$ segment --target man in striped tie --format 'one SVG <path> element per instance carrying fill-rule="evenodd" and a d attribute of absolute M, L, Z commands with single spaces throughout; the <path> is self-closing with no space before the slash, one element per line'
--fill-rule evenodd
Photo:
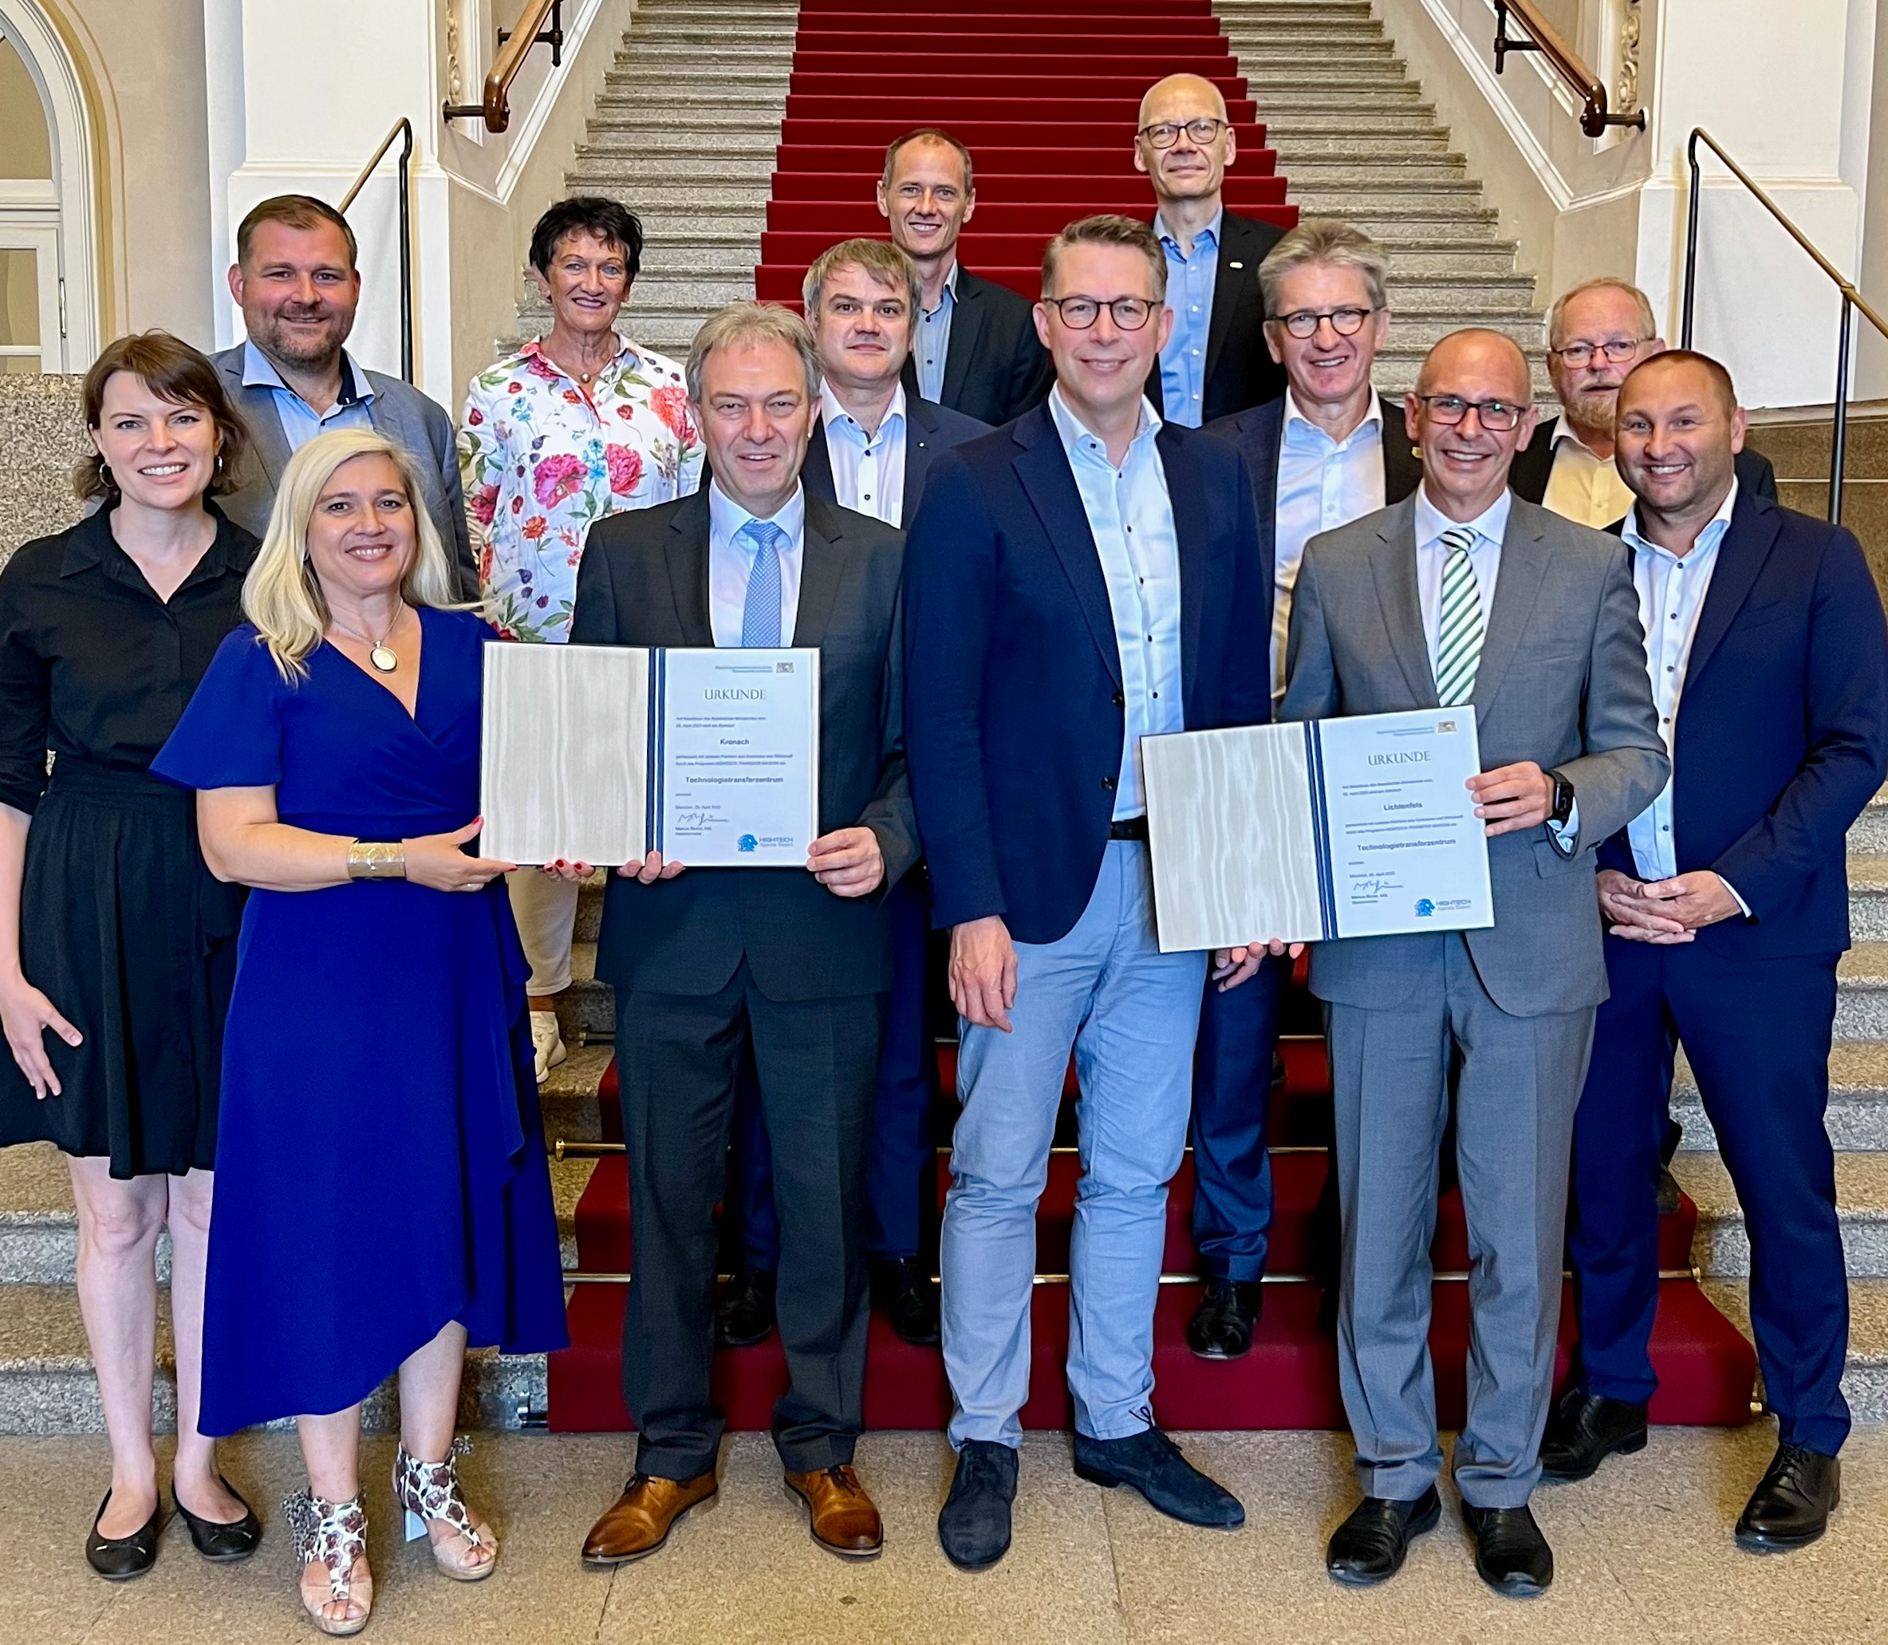
<path fill-rule="evenodd" d="M 1594 906 L 1595 848 L 1652 800 L 1667 779 L 1630 570 L 1621 543 L 1512 496 L 1508 468 L 1536 422 L 1527 363 L 1514 343 L 1496 332 L 1467 330 L 1441 340 L 1405 405 L 1409 436 L 1421 450 L 1424 480 L 1413 497 L 1308 542 L 1289 624 L 1284 720 L 1450 707 L 1474 712 L 1484 772 L 1469 782 L 1487 829 L 1495 921 L 1489 930 L 1347 939 L 1314 948 L 1309 986 L 1328 1006 L 1344 1253 L 1339 1312 L 1340 1375 L 1365 1499 L 1332 1537 L 1326 1566 L 1344 1584 L 1377 1583 L 1399 1569 L 1410 1539 L 1438 1523 L 1441 1461 L 1429 1345 L 1439 1147 L 1454 1091 L 1457 1159 L 1471 1254 L 1468 1410 L 1452 1470 L 1482 1577 L 1503 1594 L 1534 1595 L 1552 1580 L 1552 1555 L 1528 1509 L 1552 1384 L 1571 1132 L 1606 976 Z"/>

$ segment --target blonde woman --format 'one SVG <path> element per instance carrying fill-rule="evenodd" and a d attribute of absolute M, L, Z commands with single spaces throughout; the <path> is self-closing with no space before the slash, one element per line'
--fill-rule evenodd
<path fill-rule="evenodd" d="M 290 1502 L 304 1562 L 300 1598 L 322 1633 L 351 1634 L 365 1625 L 372 1600 L 357 1463 L 360 1401 L 397 1371 L 403 1432 L 393 1485 L 411 1537 L 428 1533 L 439 1569 L 459 1581 L 490 1575 L 498 1545 L 458 1489 L 453 1431 L 467 1343 L 534 1353 L 565 1342 L 560 1271 L 524 1000 L 525 967 L 500 876 L 511 866 L 466 851 L 476 833 L 482 649 L 492 632 L 476 614 L 453 608 L 452 573 L 409 457 L 375 432 L 343 429 L 311 439 L 286 467 L 268 534 L 244 589 L 245 624 L 226 640 L 153 770 L 196 791 L 203 855 L 217 879 L 251 886 L 225 1043 L 219 1185 L 208 1250 L 203 1428 L 212 1435 L 295 1414 L 309 1476 L 309 1493 Z"/>

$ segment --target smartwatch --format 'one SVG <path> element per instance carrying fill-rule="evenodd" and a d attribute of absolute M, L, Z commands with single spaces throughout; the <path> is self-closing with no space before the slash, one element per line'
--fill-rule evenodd
<path fill-rule="evenodd" d="M 1575 792 L 1572 784 L 1557 770 L 1546 772 L 1553 784 L 1553 798 L 1548 820 L 1558 827 L 1565 827 L 1571 817 L 1575 802 Z"/>

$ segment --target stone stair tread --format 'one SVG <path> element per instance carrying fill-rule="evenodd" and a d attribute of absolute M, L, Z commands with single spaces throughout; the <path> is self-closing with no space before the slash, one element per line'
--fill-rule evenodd
<path fill-rule="evenodd" d="M 1881 1224 L 1888 1228 L 1888 1152 L 1842 1152 L 1834 1156 L 1838 1209 L 1845 1222 Z M 1728 1170 L 1717 1152 L 1686 1152 L 1674 1158 L 1672 1170 L 1681 1187 L 1698 1206 L 1700 1223 L 1742 1222 L 1742 1214 Z"/>
<path fill-rule="evenodd" d="M 1860 943 L 1855 945 L 1838 961 L 1838 984 L 1846 984 L 1851 987 L 1888 988 L 1888 943 Z"/>
<path fill-rule="evenodd" d="M 539 1089 L 541 1102 L 595 1097 L 601 1079 L 613 1054 L 612 1046 L 605 1044 L 568 1046 L 566 1061 L 551 1070 L 547 1079 Z"/>
<path fill-rule="evenodd" d="M 1849 1284 L 1850 1330 L 1842 1388 L 1855 1422 L 1870 1424 L 1888 1423 L 1888 1279 L 1851 1279 Z M 1706 1279 L 1701 1286 L 1710 1300 L 1746 1338 L 1754 1341 L 1749 1318 L 1748 1285 L 1741 1279 Z"/>
<path fill-rule="evenodd" d="M 50 1141 L 0 1148 L 0 1227 L 71 1224 L 75 1215 L 70 1175 L 65 1156 Z"/>
<path fill-rule="evenodd" d="M 37 1371 L 81 1371 L 90 1376 L 92 1361 L 75 1289 L 64 1285 L 0 1285 L 0 1386 L 9 1377 Z M 159 1307 L 157 1325 L 157 1363 L 166 1374 L 174 1369 L 174 1350 L 167 1307 Z"/>
<path fill-rule="evenodd" d="M 1864 1100 L 1888 1102 L 1888 1041 L 1836 1041 L 1832 1047 L 1829 1068 L 1832 1102 Z M 1674 1097 L 1695 1098 L 1698 1093 L 1697 1082 L 1681 1047 L 1674 1076 Z"/>

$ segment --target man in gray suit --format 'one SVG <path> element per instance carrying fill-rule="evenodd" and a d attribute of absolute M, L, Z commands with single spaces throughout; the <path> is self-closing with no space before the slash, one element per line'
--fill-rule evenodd
<path fill-rule="evenodd" d="M 1284 720 L 1472 705 L 1485 771 L 1469 783 L 1486 826 L 1496 922 L 1489 930 L 1329 941 L 1313 949 L 1309 986 L 1327 1004 L 1344 1249 L 1339 1321 L 1340 1374 L 1365 1500 L 1332 1537 L 1326 1565 L 1339 1582 L 1376 1583 L 1400 1568 L 1409 1539 L 1438 1523 L 1440 1454 L 1428 1344 L 1439 1149 L 1454 1087 L 1459 1178 L 1473 1252 L 1468 1419 L 1455 1449 L 1454 1474 L 1482 1577 L 1504 1594 L 1533 1595 L 1552 1581 L 1552 1556 L 1528 1508 L 1548 1406 L 1559 1308 L 1571 1130 L 1606 977 L 1594 900 L 1595 848 L 1651 802 L 1669 774 L 1647 676 L 1638 605 L 1623 544 L 1512 496 L 1508 466 L 1535 424 L 1527 362 L 1509 338 L 1476 329 L 1449 335 L 1431 351 L 1405 409 L 1409 435 L 1422 451 L 1424 483 L 1411 498 L 1309 541 L 1290 619 Z"/>
<path fill-rule="evenodd" d="M 228 270 L 230 292 L 243 311 L 247 341 L 213 356 L 231 398 L 253 435 L 250 465 L 239 488 L 218 500 L 231 519 L 260 536 L 265 534 L 283 469 L 294 452 L 314 434 L 333 427 L 371 427 L 404 446 L 419 463 L 428 514 L 456 562 L 464 597 L 475 600 L 478 592 L 451 421 L 443 409 L 407 382 L 362 368 L 344 348 L 354 323 L 360 292 L 357 240 L 342 214 L 312 196 L 286 195 L 265 200 L 253 208 L 238 227 L 236 263 Z"/>

